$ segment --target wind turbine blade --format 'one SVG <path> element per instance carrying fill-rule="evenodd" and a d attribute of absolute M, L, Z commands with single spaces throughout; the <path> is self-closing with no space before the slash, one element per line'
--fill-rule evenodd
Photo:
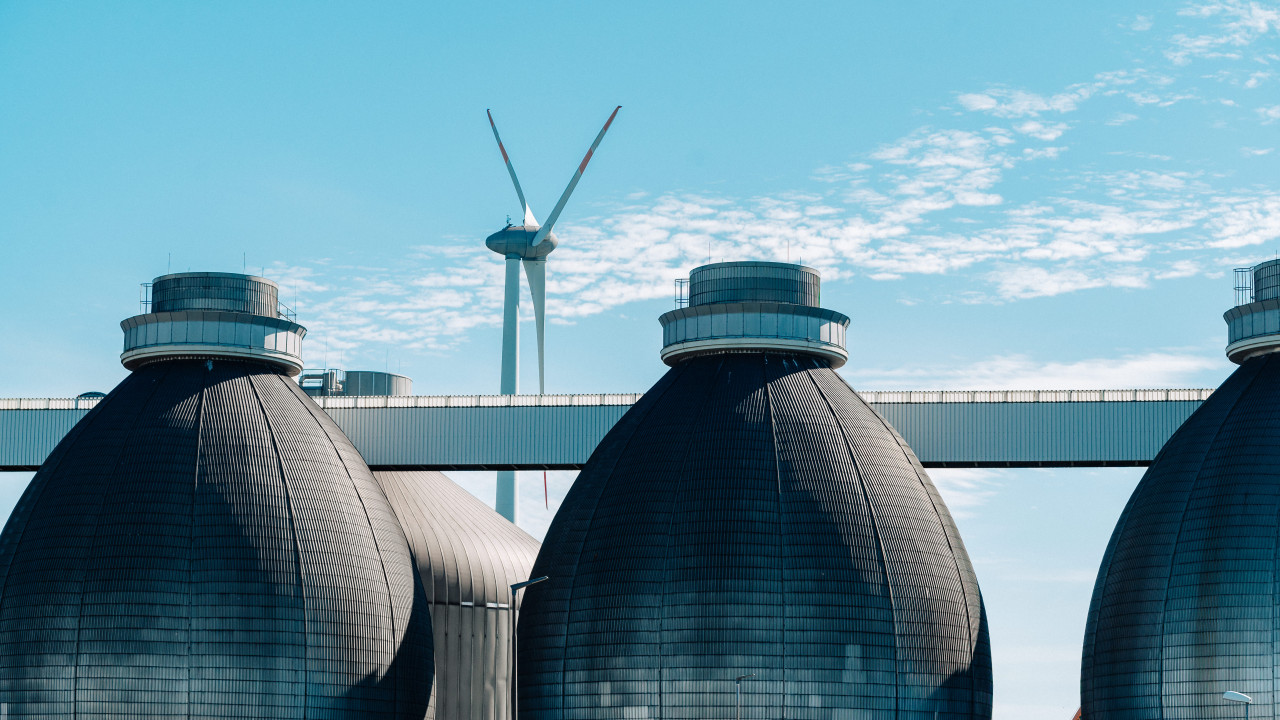
<path fill-rule="evenodd" d="M 545 259 L 527 259 L 522 261 L 530 289 L 534 308 L 537 346 L 539 390 L 540 395 L 545 394 L 544 375 L 544 337 L 545 315 L 545 271 L 546 263 Z"/>
<path fill-rule="evenodd" d="M 487 108 L 486 112 L 495 138 L 522 206 L 524 225 L 537 224 L 532 211 L 526 200 L 512 163 L 503 144 L 490 111 Z"/>
<path fill-rule="evenodd" d="M 581 178 L 590 160 L 609 128 L 621 106 L 617 106 L 610 116 L 597 136 L 578 167 L 575 173 L 553 210 L 530 244 L 534 246 L 539 244 L 551 230 Z"/>

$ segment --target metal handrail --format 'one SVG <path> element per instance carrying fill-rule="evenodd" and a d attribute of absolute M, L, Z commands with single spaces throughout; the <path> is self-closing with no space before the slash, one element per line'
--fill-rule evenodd
<path fill-rule="evenodd" d="M 1204 401 L 1214 392 L 1212 388 L 1178 388 L 1174 389 L 1066 390 L 998 390 L 866 391 L 858 393 L 869 404 L 929 403 L 1039 403 Z M 318 397 L 312 398 L 323 408 L 473 408 L 621 406 L 635 404 L 642 393 L 609 393 L 604 394 L 508 395 L 344 396 Z M 0 410 L 86 410 L 95 406 L 102 398 L 0 398 Z"/>
<path fill-rule="evenodd" d="M 1021 403 L 1044 402 L 1075 402 L 1204 401 L 1213 393 L 1211 388 L 1173 389 L 1062 390 L 992 390 L 922 391 L 863 391 L 858 394 L 867 402 L 873 404 L 912 403 Z"/>

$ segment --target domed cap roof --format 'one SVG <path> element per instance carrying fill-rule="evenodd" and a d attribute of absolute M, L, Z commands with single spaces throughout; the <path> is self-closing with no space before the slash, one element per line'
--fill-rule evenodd
<path fill-rule="evenodd" d="M 282 373 L 260 363 L 211 359 L 153 362 L 133 372 L 66 436 L 31 482 L 0 536 L 0 692 L 11 716 L 84 717 L 108 711 L 122 717 L 302 717 L 421 718 L 426 710 L 432 672 L 430 621 L 424 595 L 415 581 L 406 540 L 381 489 L 343 432 Z"/>
<path fill-rule="evenodd" d="M 501 720 L 510 716 L 510 585 L 527 579 L 540 545 L 536 540 L 441 473 L 428 471 L 379 471 L 375 473 L 407 535 L 415 566 L 431 602 L 436 662 L 433 708 L 436 717 L 458 720 Z"/>
<path fill-rule="evenodd" d="M 978 584 L 955 525 L 931 481 L 903 440 L 820 359 L 809 355 L 741 352 L 692 357 L 676 364 L 609 432 L 580 474 L 547 533 L 532 575 L 551 579 L 529 589 L 519 624 L 520 710 L 538 717 L 611 718 L 716 718 L 734 715 L 736 677 L 755 673 L 741 682 L 744 718 L 899 717 L 990 718 L 992 689 L 988 633 Z"/>
<path fill-rule="evenodd" d="M 1253 696 L 1252 717 L 1273 717 L 1277 706 L 1273 679 L 1280 676 L 1280 655 L 1275 646 L 1276 610 L 1280 605 L 1280 451 L 1280 355 L 1271 353 L 1247 359 L 1166 443 L 1134 491 L 1114 530 L 1096 581 L 1086 629 L 1081 679 L 1083 717 L 1093 720 L 1144 718 L 1222 718 L 1241 711 L 1223 704 L 1222 693 L 1230 689 Z"/>

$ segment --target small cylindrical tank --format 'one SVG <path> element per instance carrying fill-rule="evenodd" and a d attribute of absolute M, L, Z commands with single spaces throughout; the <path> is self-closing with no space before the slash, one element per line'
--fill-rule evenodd
<path fill-rule="evenodd" d="M 405 396 L 412 395 L 412 379 L 403 375 L 377 371 L 350 371 L 345 371 L 345 378 L 342 385 L 342 395 L 351 396 Z"/>

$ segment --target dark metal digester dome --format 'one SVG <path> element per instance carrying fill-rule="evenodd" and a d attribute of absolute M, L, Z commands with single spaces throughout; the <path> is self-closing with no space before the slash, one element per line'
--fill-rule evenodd
<path fill-rule="evenodd" d="M 444 720 L 510 720 L 511 618 L 511 584 L 527 579 L 539 547 L 538 542 L 443 474 L 431 471 L 378 471 L 374 473 L 404 529 L 431 611 L 435 653 L 435 675 L 430 716 Z"/>
<path fill-rule="evenodd" d="M 1083 718 L 1092 719 L 1243 718 L 1243 708 L 1222 698 L 1230 690 L 1251 697 L 1250 718 L 1275 718 L 1280 678 L 1280 462 L 1280 301 L 1280 261 L 1273 260 L 1241 272 L 1241 304 L 1225 313 L 1229 338 L 1226 353 L 1239 367 L 1170 438 L 1140 481 L 1116 525 L 1096 580 L 1084 638 L 1081 686 Z"/>
<path fill-rule="evenodd" d="M 341 430 L 288 377 L 300 371 L 299 343 L 306 330 L 278 312 L 276 284 L 258 277 L 215 273 L 180 273 L 155 279 L 151 312 L 125 320 L 124 365 L 133 371 L 67 435 L 32 480 L 0 536 L 0 698 L 9 717 L 78 718 L 422 718 L 426 712 L 432 674 L 431 626 L 422 586 L 416 583 L 407 542 L 380 486 Z"/>
<path fill-rule="evenodd" d="M 531 574 L 551 579 L 529 589 L 519 625 L 519 705 L 524 718 L 732 718 L 739 685 L 743 718 L 908 718 L 949 720 L 990 718 L 992 686 L 988 632 L 978 584 L 954 523 L 928 476 L 901 437 L 832 370 L 844 363 L 847 316 L 817 307 L 818 273 L 810 268 L 778 263 L 722 263 L 696 268 L 690 278 L 691 305 L 663 314 L 664 360 L 672 368 L 606 436 L 581 473 L 550 528 Z"/>

